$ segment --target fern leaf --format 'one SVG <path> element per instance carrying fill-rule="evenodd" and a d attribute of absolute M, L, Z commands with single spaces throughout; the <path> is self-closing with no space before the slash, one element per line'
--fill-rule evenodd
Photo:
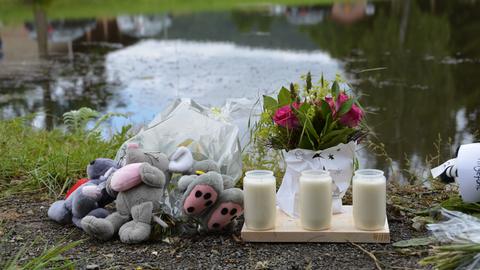
<path fill-rule="evenodd" d="M 73 110 L 69 112 L 64 113 L 63 117 L 64 121 L 64 123 L 71 132 L 80 132 L 85 131 L 87 123 L 91 120 L 96 118 L 99 116 L 99 112 L 96 111 L 92 109 L 85 107 L 83 107 L 78 110 Z"/>

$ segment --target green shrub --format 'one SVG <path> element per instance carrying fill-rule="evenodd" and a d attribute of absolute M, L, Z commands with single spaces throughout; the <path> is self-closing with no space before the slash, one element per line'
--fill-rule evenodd
<path fill-rule="evenodd" d="M 73 132 L 65 132 L 59 129 L 49 131 L 36 129 L 31 126 L 28 118 L 16 118 L 16 119 L 0 121 L 0 179 L 1 195 L 19 191 L 42 189 L 47 191 L 48 195 L 56 197 L 63 193 L 69 186 L 79 178 L 86 177 L 86 167 L 91 160 L 100 157 L 113 158 L 121 145 L 128 137 L 128 126 L 108 140 L 103 139 L 99 133 L 93 134 L 83 130 L 77 130 Z"/>

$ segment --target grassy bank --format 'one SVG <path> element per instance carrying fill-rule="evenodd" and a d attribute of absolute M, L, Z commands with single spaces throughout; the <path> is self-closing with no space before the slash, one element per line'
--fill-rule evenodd
<path fill-rule="evenodd" d="M 33 128 L 29 117 L 0 121 L 0 165 L 0 197 L 5 196 L 8 201 L 26 198 L 33 201 L 39 200 L 44 208 L 33 207 L 38 212 L 33 220 L 41 220 L 49 203 L 45 198 L 31 198 L 30 194 L 23 196 L 6 196 L 13 193 L 38 191 L 39 197 L 59 197 L 77 179 L 86 176 L 86 165 L 92 160 L 98 157 L 106 157 L 113 158 L 117 150 L 130 134 L 127 127 L 107 140 L 102 137 L 96 128 L 107 119 L 115 114 L 100 116 L 97 112 L 88 109 L 69 113 L 70 117 L 66 117 L 66 129 L 55 129 L 51 131 L 41 130 Z M 374 254 L 374 245 L 364 249 L 375 262 L 386 268 L 390 268 L 392 258 L 401 257 L 407 262 L 411 256 L 417 259 L 430 255 L 432 256 L 422 262 L 426 264 L 439 265 L 453 253 L 464 252 L 467 257 L 480 248 L 476 246 L 462 246 L 462 251 L 432 246 L 439 244 L 431 238 L 426 238 L 425 224 L 438 221 L 438 208 L 443 207 L 479 216 L 480 206 L 476 204 L 466 204 L 462 203 L 454 186 L 447 186 L 431 178 L 428 187 L 423 184 L 419 175 L 405 185 L 399 185 L 397 181 L 390 181 L 388 187 L 387 203 L 389 219 L 393 226 L 394 241 L 401 241 L 385 248 L 389 250 L 388 256 L 378 251 Z M 0 259 L 0 264 L 15 269 L 20 265 L 49 265 L 57 263 L 66 270 L 85 263 L 69 259 L 71 255 L 78 260 L 75 247 L 78 243 L 68 239 L 39 250 L 38 259 L 26 260 L 20 259 L 27 256 L 23 252 L 32 247 L 25 243 L 12 259 L 4 262 Z M 260 151 L 252 153 L 244 153 L 244 170 L 259 167 L 274 170 L 278 180 L 282 178 L 283 169 L 278 166 L 280 158 L 274 154 Z M 26 219 L 31 219 L 31 215 L 18 207 L 20 206 L 30 210 L 30 205 L 7 203 L 11 216 L 5 215 L 5 224 L 0 220 L 0 242 L 4 244 L 11 240 L 10 234 L 16 231 L 10 228 L 13 221 L 23 224 Z M 436 153 L 428 157 L 431 164 L 443 159 L 440 149 L 441 141 L 438 141 Z M 372 151 L 388 159 L 385 149 L 377 145 Z M 97 119 L 93 129 L 85 129 L 86 123 Z M 44 229 L 54 228 L 49 224 L 33 222 Z M 345 197 L 345 203 L 351 203 L 351 189 Z M 237 250 L 243 246 L 232 246 L 232 250 Z M 92 241 L 89 245 L 96 247 L 98 243 Z M 326 248 L 326 246 L 317 245 L 313 248 Z M 62 257 L 62 253 L 68 253 L 70 256 Z M 405 236 L 401 230 L 409 231 Z M 418 236 L 422 238 L 405 239 Z M 47 243 L 51 236 L 44 239 Z M 266 155 L 273 159 L 265 159 Z M 398 227 L 403 228 L 396 232 Z"/>
<path fill-rule="evenodd" d="M 122 0 L 103 0 L 99 1 L 91 0 L 46 0 L 44 1 L 32 1 L 47 12 L 47 16 L 51 19 L 73 19 L 103 17 L 112 17 L 121 14 L 149 14 L 166 12 L 177 13 L 199 12 L 206 11 L 221 11 L 254 6 L 264 6 L 268 4 L 299 5 L 330 4 L 334 0 L 279 0 L 271 1 L 247 0 L 235 1 L 213 0 L 184 0 L 180 1 L 166 0 L 138 0 L 134 1 Z M 0 21 L 6 24 L 22 23 L 33 20 L 33 6 L 31 2 L 16 0 L 2 0 L 2 7 L 0 10 Z"/>
<path fill-rule="evenodd" d="M 12 120 L 0 121 L 0 162 L 1 166 L 0 175 L 0 195 L 6 195 L 13 192 L 41 189 L 44 193 L 54 197 L 59 195 L 77 179 L 86 176 L 86 167 L 91 160 L 100 157 L 113 158 L 117 150 L 126 139 L 126 131 L 116 135 L 110 140 L 105 140 L 97 135 L 88 135 L 85 131 L 67 132 L 57 129 L 51 131 L 39 130 L 32 127 L 28 118 L 17 118 Z"/>

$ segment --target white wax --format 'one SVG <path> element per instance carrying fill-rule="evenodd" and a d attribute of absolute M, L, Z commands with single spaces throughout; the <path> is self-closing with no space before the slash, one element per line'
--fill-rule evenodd
<path fill-rule="evenodd" d="M 244 213 L 245 223 L 248 229 L 253 230 L 267 230 L 275 228 L 276 214 L 276 182 L 272 172 L 266 171 L 249 171 L 243 179 L 244 203 Z"/>
<path fill-rule="evenodd" d="M 300 177 L 300 217 L 303 228 L 309 230 L 322 230 L 330 228 L 332 213 L 332 179 L 327 171 L 306 171 Z M 312 172 L 324 172 L 320 174 Z"/>
<path fill-rule="evenodd" d="M 385 227 L 384 226 L 386 221 L 386 180 L 382 173 L 381 175 L 369 175 L 369 172 L 365 175 L 357 174 L 357 171 L 352 181 L 353 209 L 354 225 L 361 230 L 379 230 Z M 382 172 L 377 170 L 358 170 L 361 171 L 373 171 Z"/>

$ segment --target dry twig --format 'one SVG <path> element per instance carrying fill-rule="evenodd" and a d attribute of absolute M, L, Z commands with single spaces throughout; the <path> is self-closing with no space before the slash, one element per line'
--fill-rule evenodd
<path fill-rule="evenodd" d="M 376 267 L 378 270 L 382 270 L 381 265 L 380 267 L 381 262 L 377 259 L 375 255 L 356 243 L 350 242 L 352 245 L 358 248 L 365 253 L 374 260 Z"/>

